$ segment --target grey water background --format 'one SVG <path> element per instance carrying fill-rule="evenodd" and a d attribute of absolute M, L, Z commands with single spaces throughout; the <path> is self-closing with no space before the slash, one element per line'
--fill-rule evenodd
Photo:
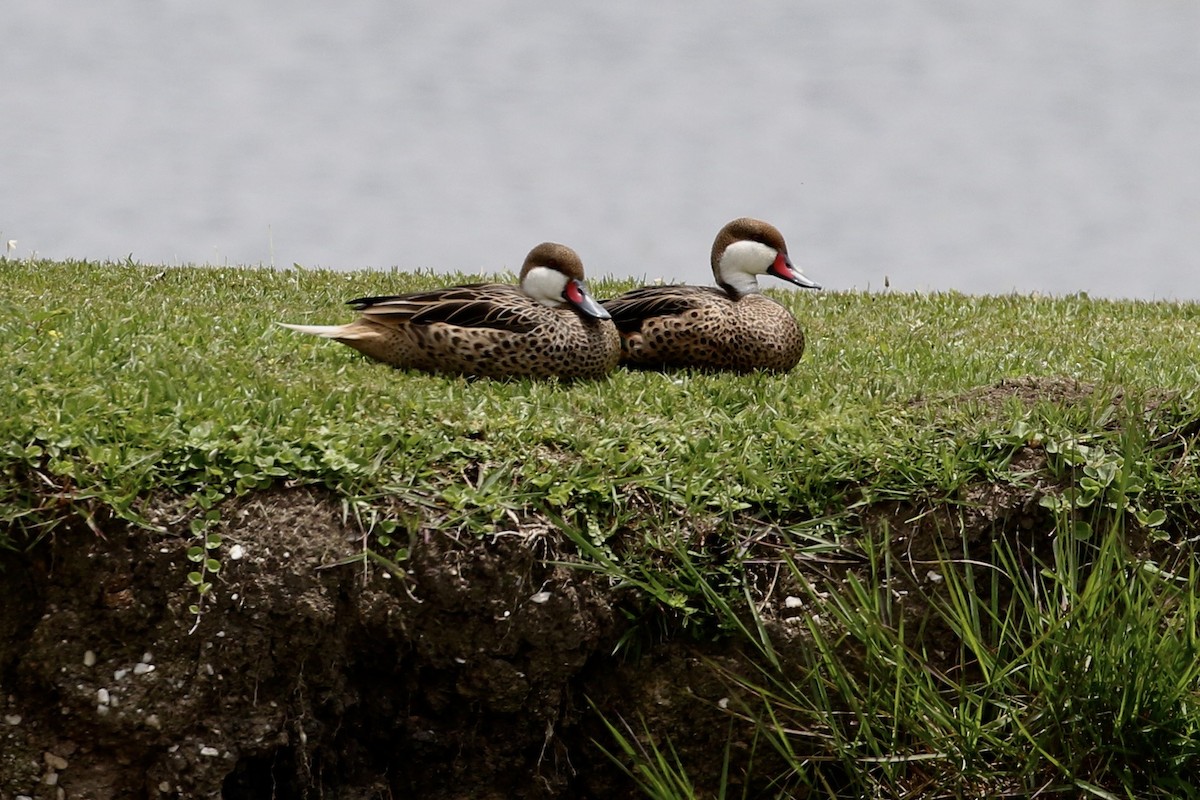
<path fill-rule="evenodd" d="M 578 249 L 590 274 L 709 282 L 708 251 L 718 227 L 735 216 L 758 215 L 783 229 L 796 264 L 829 288 L 1003 292 L 1086 293 L 1118 297 L 1200 299 L 1200 4 L 1194 0 L 769 0 L 747 3 L 612 0 L 422 3 L 387 0 L 113 0 L 101 3 L 43 0 L 5 4 L 0 16 L 0 242 L 16 240 L 8 255 L 215 264 L 492 271 L 517 268 L 531 245 L 550 238 Z"/>

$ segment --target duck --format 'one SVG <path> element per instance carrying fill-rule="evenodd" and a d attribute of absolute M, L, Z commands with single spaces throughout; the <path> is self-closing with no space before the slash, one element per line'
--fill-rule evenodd
<path fill-rule="evenodd" d="M 523 377 L 573 379 L 598 379 L 608 374 L 620 361 L 619 335 L 607 311 L 587 290 L 581 258 L 570 246 L 544 241 L 530 251 L 522 266 L 518 285 L 476 283 L 402 295 L 357 298 L 347 303 L 360 313 L 358 318 L 344 325 L 306 325 L 279 323 L 289 329 L 341 342 L 373 359 L 400 368 L 484 378 Z"/>
<path fill-rule="evenodd" d="M 792 264 L 783 236 L 778 229 L 766 221 L 745 217 L 728 222 L 717 234 L 711 252 L 711 265 L 717 286 L 674 285 L 646 286 L 602 302 L 621 335 L 622 363 L 633 368 L 694 368 L 710 371 L 752 372 L 756 371 L 785 372 L 797 365 L 805 349 L 805 334 L 789 310 L 761 293 L 757 276 L 768 274 L 805 288 L 820 290 L 821 286 L 808 278 Z"/>

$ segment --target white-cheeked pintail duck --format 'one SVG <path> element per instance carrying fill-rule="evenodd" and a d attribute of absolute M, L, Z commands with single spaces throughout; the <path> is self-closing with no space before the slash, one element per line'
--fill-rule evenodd
<path fill-rule="evenodd" d="M 757 219 L 741 218 L 726 224 L 716 236 L 711 255 L 711 264 L 717 287 L 682 285 L 646 286 L 603 302 L 622 336 L 622 359 L 627 365 L 648 368 L 684 367 L 741 372 L 760 370 L 784 372 L 798 364 L 805 347 L 804 333 L 792 314 L 783 306 L 762 294 L 756 277 L 767 273 L 805 288 L 821 289 L 792 264 L 782 234 L 772 225 Z"/>
<path fill-rule="evenodd" d="M 339 341 L 374 359 L 402 368 L 479 377 L 502 378 L 519 376 L 597 379 L 614 369 L 620 357 L 619 337 L 607 311 L 587 292 L 581 260 L 572 248 L 556 243 L 542 243 L 530 252 L 521 268 L 519 286 L 499 284 L 473 284 L 404 295 L 360 298 L 348 302 L 361 316 L 346 325 L 283 325 L 291 329 Z"/>

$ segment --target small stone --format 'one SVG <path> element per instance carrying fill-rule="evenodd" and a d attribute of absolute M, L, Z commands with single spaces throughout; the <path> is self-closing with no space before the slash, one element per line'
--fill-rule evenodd
<path fill-rule="evenodd" d="M 158 785 L 158 789 L 160 793 L 167 793 L 171 791 L 171 784 L 167 781 L 163 781 Z"/>
<path fill-rule="evenodd" d="M 145 652 L 142 657 L 141 661 L 145 664 L 150 664 L 153 660 L 153 655 L 149 652 Z"/>
<path fill-rule="evenodd" d="M 143 675 L 155 670 L 155 665 L 142 662 L 134 665 L 133 670 L 134 675 Z"/>
<path fill-rule="evenodd" d="M 161 730 L 161 723 L 159 717 L 155 714 L 151 713 L 145 717 L 144 721 L 147 726 L 157 730 Z"/>
<path fill-rule="evenodd" d="M 239 544 L 234 544 L 229 550 L 227 554 L 229 559 L 234 561 L 239 560 L 245 556 L 245 548 Z"/>
<path fill-rule="evenodd" d="M 123 680 L 128 674 L 130 670 L 124 669 L 118 669 L 114 671 L 114 680 L 119 681 Z"/>
<path fill-rule="evenodd" d="M 96 709 L 97 713 L 101 716 L 104 716 L 108 714 L 110 710 L 110 706 L 106 705 L 98 705 Z"/>
<path fill-rule="evenodd" d="M 60 756 L 51 752 L 46 751 L 43 757 L 47 766 L 57 771 L 65 771 L 68 767 L 68 761 Z"/>
<path fill-rule="evenodd" d="M 95 652 L 91 650 L 88 650 L 84 652 L 83 661 L 84 666 L 89 668 L 92 667 L 96 664 L 97 658 Z"/>
<path fill-rule="evenodd" d="M 797 608 L 803 606 L 803 601 L 800 597 L 794 596 L 787 596 L 785 599 L 784 604 L 786 608 Z"/>
<path fill-rule="evenodd" d="M 208 757 L 215 757 L 219 756 L 219 751 L 215 748 L 207 746 L 202 746 L 200 749 L 200 755 Z"/>
<path fill-rule="evenodd" d="M 927 572 L 926 578 L 931 582 L 937 584 L 941 583 L 944 579 L 942 575 L 936 571 L 932 570 Z"/>
<path fill-rule="evenodd" d="M 43 784 L 50 786 L 56 786 L 58 782 L 58 773 L 53 771 L 48 771 L 43 778 Z"/>
<path fill-rule="evenodd" d="M 729 704 L 729 698 L 723 697 L 719 699 L 717 704 L 720 709 L 724 710 L 728 708 Z"/>
<path fill-rule="evenodd" d="M 530 599 L 533 603 L 540 604 L 545 604 L 550 598 L 552 594 L 548 591 L 541 591 L 531 596 Z"/>
<path fill-rule="evenodd" d="M 3 717 L 6 724 L 13 726 L 19 725 L 22 721 L 22 717 L 17 714 L 10 714 Z"/>
<path fill-rule="evenodd" d="M 98 704 L 103 705 L 108 705 L 110 702 L 110 692 L 105 688 L 99 688 L 96 694 Z"/>

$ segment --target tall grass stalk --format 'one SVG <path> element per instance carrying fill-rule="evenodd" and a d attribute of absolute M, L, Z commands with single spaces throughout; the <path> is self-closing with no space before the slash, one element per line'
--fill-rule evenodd
<path fill-rule="evenodd" d="M 700 800 L 714 795 L 699 793 L 689 777 L 687 770 L 669 739 L 661 743 L 643 720 L 641 733 L 636 732 L 625 720 L 614 721 L 602 714 L 601 718 L 610 739 L 616 746 L 615 752 L 602 742 L 596 743 L 598 749 L 624 772 L 644 795 L 652 800 Z M 719 786 L 715 796 L 716 800 L 731 798 L 730 770 L 732 737 L 723 754 Z M 743 785 L 742 797 L 746 797 L 749 786 Z M 753 765 L 753 749 L 749 762 Z"/>
<path fill-rule="evenodd" d="M 1002 539 L 992 543 L 992 565 L 946 557 L 937 568 L 944 580 L 928 595 L 923 630 L 948 629 L 958 643 L 956 654 L 938 653 L 912 629 L 916 621 L 893 606 L 882 574 L 899 568 L 883 547 L 865 547 L 871 579 L 850 574 L 842 587 L 820 584 L 791 560 L 792 575 L 805 591 L 809 656 L 797 664 L 757 660 L 757 672 L 728 676 L 753 698 L 742 709 L 788 765 L 785 774 L 769 776 L 781 785 L 843 797 L 972 796 L 1024 796 L 1037 792 L 1085 792 L 1104 797 L 1196 797 L 1195 777 L 1200 771 L 1200 616 L 1195 560 L 1187 560 L 1182 574 L 1171 574 L 1131 556 L 1119 523 L 1109 525 L 1102 536 L 1078 540 L 1072 520 L 1063 519 L 1046 560 Z M 757 625 L 733 624 L 762 653 L 770 649 L 761 619 Z"/>

